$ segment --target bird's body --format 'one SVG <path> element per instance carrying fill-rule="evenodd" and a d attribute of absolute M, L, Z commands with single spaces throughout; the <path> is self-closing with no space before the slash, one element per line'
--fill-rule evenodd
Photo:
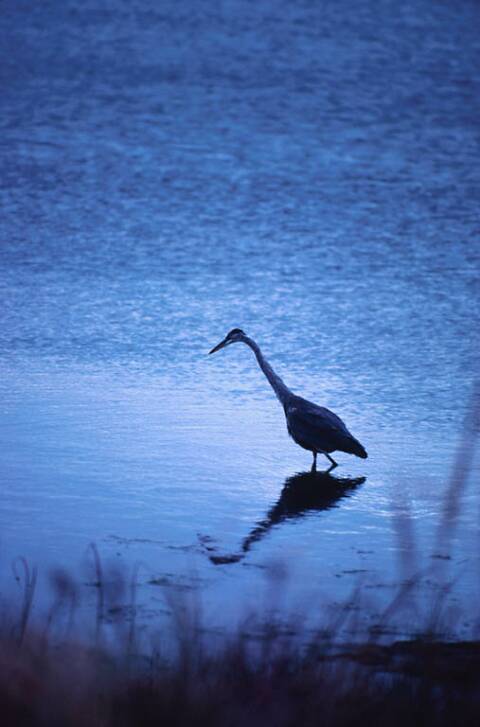
<path fill-rule="evenodd" d="M 288 432 L 294 441 L 303 448 L 312 452 L 314 457 L 313 466 L 315 470 L 317 454 L 322 453 L 329 459 L 333 467 L 337 464 L 329 454 L 337 450 L 353 454 L 362 458 L 367 458 L 367 452 L 357 439 L 351 434 L 342 420 L 336 414 L 329 410 L 294 394 L 274 371 L 263 355 L 258 345 L 240 329 L 232 329 L 222 342 L 212 349 L 211 354 L 234 342 L 242 342 L 249 346 L 255 354 L 260 367 L 271 385 L 277 397 L 283 406 L 286 418 Z"/>
<path fill-rule="evenodd" d="M 346 452 L 365 459 L 367 455 L 363 446 L 353 436 L 339 417 L 328 409 L 317 405 L 301 397 L 293 395 L 291 399 L 284 407 L 288 431 L 293 440 L 300 446 L 313 453 L 315 459 L 317 453 L 324 453 L 333 462 L 330 453 L 337 450 Z"/>

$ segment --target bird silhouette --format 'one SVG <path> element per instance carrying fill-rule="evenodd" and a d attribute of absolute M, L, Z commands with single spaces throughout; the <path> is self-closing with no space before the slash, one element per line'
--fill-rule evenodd
<path fill-rule="evenodd" d="M 312 470 L 316 470 L 317 457 L 318 453 L 324 454 L 331 463 L 331 468 L 337 466 L 337 462 L 331 457 L 331 453 L 337 450 L 356 455 L 361 458 L 367 458 L 367 452 L 358 440 L 350 433 L 342 419 L 325 407 L 319 406 L 305 399 L 294 394 L 274 371 L 263 355 L 257 343 L 246 335 L 241 329 L 235 328 L 230 331 L 224 339 L 208 353 L 212 354 L 231 344 L 239 342 L 243 343 L 250 347 L 256 356 L 259 365 L 272 387 L 285 412 L 288 433 L 299 446 L 313 453 Z"/>
<path fill-rule="evenodd" d="M 216 565 L 238 562 L 243 559 L 254 544 L 261 540 L 274 527 L 288 520 L 298 519 L 314 511 L 325 511 L 336 507 L 341 500 L 350 497 L 365 481 L 366 477 L 350 478 L 338 478 L 333 476 L 328 472 L 309 471 L 296 474 L 286 479 L 278 501 L 270 509 L 265 518 L 256 523 L 247 536 L 243 539 L 239 551 L 232 554 L 220 555 L 209 552 L 209 559 Z"/>

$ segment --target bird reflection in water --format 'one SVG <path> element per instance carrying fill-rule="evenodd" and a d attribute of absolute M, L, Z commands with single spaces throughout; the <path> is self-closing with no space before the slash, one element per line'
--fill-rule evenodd
<path fill-rule="evenodd" d="M 242 542 L 239 552 L 229 555 L 219 555 L 209 554 L 210 561 L 215 564 L 222 564 L 238 562 L 244 558 L 253 545 L 264 537 L 271 528 L 285 521 L 300 518 L 310 512 L 327 510 L 337 507 L 340 501 L 351 496 L 355 490 L 365 482 L 366 477 L 350 478 L 341 478 L 332 476 L 329 472 L 312 471 L 299 473 L 290 477 L 286 480 L 280 496 L 278 500 L 269 511 L 264 519 L 258 522 Z"/>

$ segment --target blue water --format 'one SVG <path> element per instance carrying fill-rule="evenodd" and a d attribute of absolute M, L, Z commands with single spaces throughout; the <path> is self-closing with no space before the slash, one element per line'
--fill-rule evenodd
<path fill-rule="evenodd" d="M 455 596 L 471 619 L 470 603 L 478 597 L 478 460 L 462 499 L 459 529 L 444 551 L 436 540 L 445 492 L 473 382 L 478 373 L 480 137 L 480 10 L 477 2 L 347 2 L 225 1 L 211 2 L 7 2 L 2 11 L 1 228 L 0 426 L 2 431 L 0 541 L 5 589 L 10 592 L 10 561 L 20 554 L 39 567 L 39 589 L 47 599 L 49 568 L 85 569 L 87 543 L 95 541 L 103 558 L 128 568 L 141 561 L 139 600 L 153 620 L 165 606 L 164 590 L 196 591 L 213 623 L 226 624 L 270 594 L 272 572 L 284 572 L 289 607 L 310 610 L 311 598 L 339 602 L 362 577 L 381 604 L 391 598 L 404 545 L 398 525 L 400 515 L 412 518 L 422 565 L 433 555 L 450 555 L 453 572 L 461 575 Z M 287 481 L 310 468 L 311 457 L 288 438 L 281 409 L 248 348 L 237 345 L 208 358 L 206 352 L 236 325 L 255 338 L 282 378 L 298 393 L 335 410 L 370 452 L 367 462 L 339 454 L 335 477 L 351 479 L 342 498 L 316 499 L 306 478 L 295 481 L 308 492 L 293 504 L 288 494 L 275 506 Z"/>

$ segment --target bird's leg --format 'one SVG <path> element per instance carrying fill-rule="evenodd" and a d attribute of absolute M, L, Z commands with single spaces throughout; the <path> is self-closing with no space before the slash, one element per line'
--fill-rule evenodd
<path fill-rule="evenodd" d="M 324 453 L 327 458 L 328 458 L 332 465 L 331 469 L 339 465 L 337 463 L 328 453 Z"/>
<path fill-rule="evenodd" d="M 313 452 L 313 461 L 311 470 L 312 472 L 316 471 L 317 456 L 317 452 Z"/>

